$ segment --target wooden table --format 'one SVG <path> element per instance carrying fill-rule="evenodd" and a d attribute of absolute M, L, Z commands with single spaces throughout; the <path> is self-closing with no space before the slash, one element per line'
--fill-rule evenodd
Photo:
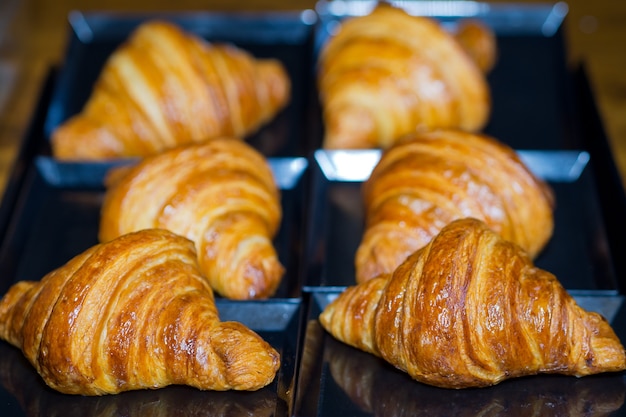
<path fill-rule="evenodd" d="M 316 2 L 307 0 L 245 0 L 239 1 L 221 0 L 178 0 L 174 2 L 138 0 L 1 0 L 0 5 L 0 193 L 4 190 L 7 177 L 13 166 L 17 149 L 30 120 L 43 81 L 50 67 L 62 61 L 67 37 L 67 15 L 70 10 L 92 11 L 97 10 L 140 11 L 145 10 L 232 10 L 237 9 L 256 10 L 313 8 Z M 569 9 L 565 30 L 566 36 L 568 60 L 572 66 L 584 61 L 588 69 L 622 181 L 626 184 L 626 43 L 626 2 L 607 0 L 571 0 L 566 3 Z"/>

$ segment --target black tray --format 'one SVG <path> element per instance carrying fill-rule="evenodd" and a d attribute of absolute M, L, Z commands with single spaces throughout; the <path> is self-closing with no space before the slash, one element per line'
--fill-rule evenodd
<path fill-rule="evenodd" d="M 261 415 L 288 416 L 293 407 L 296 372 L 296 360 L 298 356 L 303 312 L 300 300 L 285 300 L 278 302 L 245 302 L 217 300 L 217 305 L 222 321 L 240 321 L 256 332 L 276 349 L 281 356 L 281 364 L 273 383 L 255 392 L 224 392 L 202 391 L 188 387 L 172 386 L 157 390 L 143 390 L 99 397 L 74 396 L 61 394 L 47 387 L 34 369 L 19 350 L 5 343 L 0 343 L 0 402 L 3 416 L 42 416 L 61 415 L 70 417 L 87 416 L 114 416 L 143 417 L 149 415 L 174 415 L 187 416 L 210 415 L 239 416 Z"/>
<path fill-rule="evenodd" d="M 556 202 L 554 234 L 546 247 L 536 260 L 536 265 L 555 274 L 567 289 L 582 291 L 589 290 L 617 293 L 619 289 L 618 280 L 613 267 L 611 253 L 607 251 L 608 241 L 593 175 L 589 167 L 590 157 L 586 151 L 520 151 L 517 152 L 526 164 L 537 176 L 546 180 L 555 192 Z M 309 210 L 306 255 L 307 265 L 304 287 L 305 291 L 334 291 L 355 283 L 354 256 L 363 234 L 364 214 L 361 187 L 380 157 L 380 152 L 376 150 L 356 151 L 333 151 L 317 150 L 312 165 L 311 206 Z"/>
<path fill-rule="evenodd" d="M 479 389 L 449 390 L 433 387 L 414 381 L 406 374 L 372 355 L 343 344 L 324 331 L 317 319 L 321 311 L 338 294 L 334 293 L 314 293 L 310 301 L 298 383 L 295 415 L 302 417 L 325 416 L 429 416 L 527 416 L 531 415 L 546 416 L 626 416 L 626 381 L 623 373 L 604 374 L 579 378 L 554 375 L 542 375 L 509 380 L 492 387 Z M 624 314 L 623 297 L 576 297 L 578 304 L 589 310 L 604 313 L 614 326 L 620 326 L 616 323 Z M 623 321 L 620 336 L 624 341 Z"/>
<path fill-rule="evenodd" d="M 258 58 L 275 58 L 283 63 L 291 80 L 292 90 L 290 103 L 269 123 L 246 139 L 266 156 L 304 156 L 310 151 L 311 146 L 299 131 L 304 123 L 311 77 L 311 48 L 317 16 L 312 9 L 292 12 L 250 13 L 229 12 L 127 13 L 101 12 L 84 13 L 77 11 L 69 15 L 69 37 L 65 61 L 56 81 L 46 120 L 44 133 L 47 139 L 57 126 L 82 109 L 87 100 L 107 58 L 131 33 L 140 24 L 149 20 L 159 19 L 173 22 L 183 29 L 212 42 L 228 42 L 246 50 Z"/>
<path fill-rule="evenodd" d="M 8 222 L 9 226 L 0 247 L 0 293 L 4 293 L 13 282 L 20 280 L 38 280 L 48 272 L 60 266 L 76 255 L 97 243 L 101 204 L 105 190 L 102 183 L 105 172 L 104 165 L 99 165 L 101 170 L 81 170 L 80 164 L 57 165 L 48 159 L 36 157 L 25 176 L 16 205 Z M 274 298 L 299 298 L 301 289 L 300 265 L 304 205 L 308 160 L 301 157 L 287 158 L 267 158 L 280 188 L 283 214 L 280 228 L 274 242 L 279 258 L 286 270 L 284 277 Z"/>

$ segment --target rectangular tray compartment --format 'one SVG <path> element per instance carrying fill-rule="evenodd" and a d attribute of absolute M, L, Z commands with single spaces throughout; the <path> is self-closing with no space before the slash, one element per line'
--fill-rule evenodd
<path fill-rule="evenodd" d="M 487 77 L 491 93 L 492 109 L 489 121 L 484 131 L 516 149 L 580 149 L 580 142 L 571 104 L 569 75 L 566 66 L 563 25 L 568 13 L 568 8 L 565 2 L 523 4 L 507 3 L 436 1 L 403 1 L 393 0 L 389 2 L 414 15 L 429 16 L 441 22 L 444 27 L 453 28 L 459 20 L 471 18 L 482 21 L 495 32 L 498 51 L 496 65 Z M 318 2 L 316 7 L 319 17 L 315 39 L 316 56 L 342 20 L 369 13 L 377 2 L 372 0 L 333 0 Z M 319 135 L 323 134 L 321 125 Z"/>
<path fill-rule="evenodd" d="M 72 12 L 69 16 L 69 37 L 65 60 L 57 77 L 45 123 L 44 135 L 47 143 L 53 130 L 64 121 L 81 110 L 86 102 L 106 60 L 119 45 L 124 42 L 136 27 L 145 21 L 158 19 L 168 21 L 211 42 L 227 42 L 246 50 L 258 58 L 275 58 L 283 63 L 291 81 L 291 99 L 288 105 L 267 124 L 246 139 L 266 156 L 305 156 L 312 149 L 299 130 L 304 123 L 311 75 L 311 52 L 316 14 L 311 10 L 286 12 L 264 12 L 248 13 L 199 11 L 195 12 L 159 13 Z"/>
<path fill-rule="evenodd" d="M 454 390 L 432 387 L 416 381 L 379 358 L 339 342 L 323 329 L 317 319 L 324 308 L 338 293 L 311 293 L 296 395 L 296 415 L 300 417 L 311 417 L 400 415 L 423 416 L 467 416 L 488 415 L 525 416 L 532 410 L 540 415 L 572 415 L 574 404 L 581 405 L 586 410 L 601 410 L 612 415 L 625 415 L 624 397 L 626 393 L 626 383 L 622 373 L 591 376 L 580 378 L 555 375 L 543 375 L 507 380 L 493 387 L 474 389 Z M 624 337 L 624 318 L 623 297 L 619 296 L 576 297 L 578 304 L 593 312 L 596 305 L 611 304 L 612 308 L 600 312 L 608 313 L 612 324 L 620 337 Z"/>
<path fill-rule="evenodd" d="M 590 161 L 589 154 L 583 151 L 529 151 L 519 150 L 518 154 L 535 174 L 548 182 L 555 192 L 556 201 L 554 234 L 548 244 L 535 261 L 536 265 L 555 274 L 567 289 L 618 292 L 618 284 L 610 254 L 607 250 L 607 236 L 597 198 L 597 191 L 589 165 Z M 306 291 L 318 291 L 335 290 L 354 283 L 354 257 L 363 233 L 364 217 L 361 187 L 380 157 L 380 151 L 331 151 L 317 150 L 312 165 L 311 207 L 308 220 L 307 247 L 305 258 L 309 261 L 304 287 Z"/>
<path fill-rule="evenodd" d="M 276 349 L 281 356 L 281 366 L 273 382 L 261 389 L 253 392 L 217 391 L 201 391 L 190 387 L 172 386 L 157 390 L 143 390 L 99 397 L 87 397 L 61 394 L 48 388 L 19 350 L 5 343 L 0 343 L 0 398 L 3 404 L 2 415 L 8 417 L 39 415 L 62 415 L 72 417 L 98 415 L 121 415 L 137 417 L 148 415 L 199 415 L 223 415 L 224 409 L 229 412 L 225 415 L 239 416 L 258 415 L 289 416 L 294 402 L 293 388 L 296 372 L 295 358 L 299 349 L 303 308 L 299 300 L 277 300 L 257 302 L 217 300 L 217 305 L 222 321 L 238 321 L 251 328 Z"/>
<path fill-rule="evenodd" d="M 3 238 L 0 256 L 0 269 L 3 278 L 0 284 L 0 292 L 4 293 L 12 283 L 21 280 L 38 280 L 48 272 L 60 266 L 76 255 L 97 243 L 97 237 L 101 205 L 105 190 L 102 185 L 102 175 L 77 176 L 71 172 L 72 165 L 62 165 L 62 169 L 53 163 L 47 165 L 45 160 L 33 166 L 26 177 L 6 234 Z M 281 191 L 283 217 L 280 229 L 274 241 L 279 258 L 286 270 L 281 284 L 276 293 L 275 298 L 299 298 L 301 289 L 300 266 L 302 247 L 302 228 L 306 190 L 308 161 L 304 158 L 277 158 L 268 159 Z M 103 174 L 107 171 L 102 168 L 98 173 Z M 59 170 L 66 174 L 59 176 Z"/>

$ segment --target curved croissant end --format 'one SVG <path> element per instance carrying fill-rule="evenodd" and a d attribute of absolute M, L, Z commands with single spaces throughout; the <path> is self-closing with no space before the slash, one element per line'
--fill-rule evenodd
<path fill-rule="evenodd" d="M 0 337 L 19 348 L 49 386 L 63 393 L 89 395 L 111 394 L 132 390 L 178 385 L 189 385 L 204 390 L 257 390 L 269 384 L 274 378 L 279 366 L 279 354 L 257 334 L 240 323 L 220 321 L 211 288 L 199 272 L 193 242 L 165 230 L 151 229 L 125 235 L 110 242 L 92 247 L 37 282 L 19 282 L 13 286 L 0 302 Z"/>
<path fill-rule="evenodd" d="M 129 39 L 112 54 L 106 63 L 83 110 L 59 126 L 51 136 L 52 153 L 58 159 L 90 160 L 151 155 L 176 146 L 203 141 L 226 135 L 242 138 L 252 133 L 278 113 L 289 101 L 290 81 L 284 66 L 277 60 L 255 58 L 246 51 L 229 44 L 213 44 L 191 34 L 186 33 L 173 24 L 160 21 L 149 21 L 139 26 Z"/>
<path fill-rule="evenodd" d="M 147 157 L 131 168 L 124 167 L 121 174 L 113 173 L 102 204 L 99 237 L 101 241 L 107 241 L 123 234 L 147 228 L 164 228 L 186 237 L 195 242 L 201 270 L 217 293 L 231 299 L 265 298 L 273 295 L 280 283 L 284 273 L 272 240 L 280 225 L 282 214 L 280 195 L 269 164 L 261 154 L 246 143 L 236 139 L 222 138 L 205 143 L 172 149 L 155 156 Z"/>
<path fill-rule="evenodd" d="M 534 266 L 525 252 L 518 246 L 503 239 L 479 220 L 469 218 L 454 221 L 448 225 L 426 246 L 414 253 L 389 276 L 382 276 L 349 288 L 324 309 L 319 318 L 324 328 L 340 341 L 379 356 L 419 381 L 444 388 L 462 388 L 494 385 L 509 378 L 546 373 L 580 376 L 626 370 L 626 355 L 622 345 L 607 321 L 596 313 L 582 310 L 552 274 Z"/>
<path fill-rule="evenodd" d="M 460 20 L 455 32 L 453 34 L 455 38 L 461 45 L 464 49 L 476 63 L 483 73 L 487 74 L 492 70 L 496 63 L 498 54 L 496 37 L 493 31 L 480 21 L 469 18 Z"/>

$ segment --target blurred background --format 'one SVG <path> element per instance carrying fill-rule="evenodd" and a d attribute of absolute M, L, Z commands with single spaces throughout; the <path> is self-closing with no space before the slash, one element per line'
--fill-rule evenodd
<path fill-rule="evenodd" d="M 157 10 L 161 11 L 176 10 L 265 10 L 288 9 L 300 10 L 315 7 L 315 1 L 299 0 L 205 0 L 199 1 L 185 0 L 0 0 L 0 196 L 4 188 L 6 180 L 12 168 L 18 145 L 24 134 L 37 101 L 42 83 L 51 67 L 62 62 L 68 31 L 67 15 L 71 10 L 94 11 L 106 10 L 127 11 Z M 570 0 L 565 2 L 569 9 L 565 24 L 568 63 L 573 66 L 583 61 L 587 69 L 610 141 L 616 163 L 624 184 L 626 184 L 626 52 L 626 2 L 621 0 Z M 528 1 L 513 0 L 508 3 L 551 3 L 544 1 Z M 490 3 L 507 3 L 494 0 Z"/>

